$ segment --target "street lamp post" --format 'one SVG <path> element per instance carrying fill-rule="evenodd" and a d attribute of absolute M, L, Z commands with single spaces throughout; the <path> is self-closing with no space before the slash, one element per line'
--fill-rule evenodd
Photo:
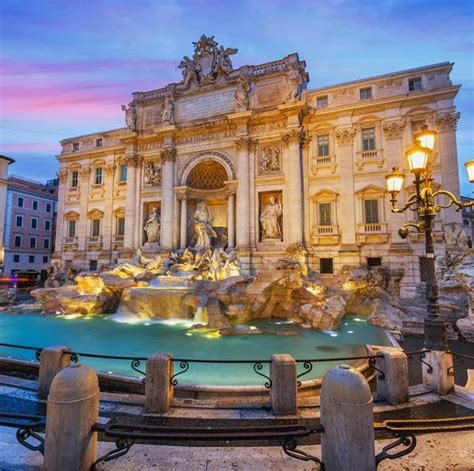
<path fill-rule="evenodd" d="M 397 207 L 398 197 L 403 185 L 404 175 L 398 168 L 394 167 L 392 173 L 386 176 L 387 188 L 391 195 L 392 212 L 403 213 L 409 209 L 418 213 L 420 222 L 410 222 L 403 225 L 399 231 L 400 237 L 404 239 L 408 237 L 410 227 L 414 228 L 419 232 L 424 232 L 425 236 L 426 266 L 426 282 L 427 314 L 424 320 L 424 345 L 425 349 L 447 351 L 447 333 L 446 322 L 440 317 L 438 286 L 435 271 L 435 261 L 433 237 L 433 221 L 442 208 L 448 208 L 455 205 L 457 211 L 474 205 L 473 202 L 465 204 L 458 200 L 454 194 L 444 189 L 433 190 L 433 180 L 430 168 L 430 158 L 433 151 L 437 135 L 436 131 L 430 131 L 426 126 L 414 136 L 414 145 L 406 151 L 406 156 L 410 172 L 414 175 L 415 192 L 409 196 L 405 205 L 401 208 Z M 466 164 L 470 181 L 474 183 L 474 159 Z M 444 205 L 436 203 L 436 198 L 442 195 L 448 197 L 448 203 Z"/>

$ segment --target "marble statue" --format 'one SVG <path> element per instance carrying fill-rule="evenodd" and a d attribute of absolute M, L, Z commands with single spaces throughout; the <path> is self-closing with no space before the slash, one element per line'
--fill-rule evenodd
<path fill-rule="evenodd" d="M 194 225 L 194 230 L 196 237 L 195 249 L 200 250 L 208 250 L 211 246 L 211 239 L 218 237 L 212 226 L 214 218 L 204 202 L 199 202 L 192 218 Z"/>
<path fill-rule="evenodd" d="M 160 218 L 156 209 L 157 208 L 153 208 L 144 226 L 144 229 L 147 235 L 147 243 L 158 243 L 160 239 L 160 229 L 161 227 Z"/>
<path fill-rule="evenodd" d="M 199 64 L 188 58 L 188 56 L 184 56 L 183 59 L 178 66 L 178 69 L 181 69 L 183 78 L 184 87 L 187 88 L 193 80 L 198 81 L 199 74 L 200 70 Z"/>
<path fill-rule="evenodd" d="M 250 85 L 248 81 L 244 76 L 240 76 L 238 85 L 236 89 L 235 94 L 236 111 L 247 111 L 249 106 L 249 97 Z"/>
<path fill-rule="evenodd" d="M 228 75 L 233 69 L 232 62 L 229 56 L 235 54 L 239 51 L 235 48 L 226 48 L 225 50 L 222 44 L 219 48 L 217 56 L 217 70 L 223 75 Z"/>
<path fill-rule="evenodd" d="M 288 90 L 287 95 L 285 101 L 292 101 L 297 100 L 301 97 L 303 81 L 300 71 L 295 68 L 291 68 L 287 73 L 288 86 Z"/>
<path fill-rule="evenodd" d="M 124 278 L 132 278 L 146 274 L 153 275 L 157 275 L 163 272 L 163 259 L 158 255 L 153 258 L 148 258 L 144 256 L 142 250 L 138 248 L 132 262 L 127 262 L 117 265 L 114 269 L 109 272 L 112 274 Z"/>
<path fill-rule="evenodd" d="M 261 223 L 263 239 L 275 239 L 282 240 L 282 231 L 280 223 L 280 218 L 282 215 L 282 207 L 280 202 L 272 195 L 269 200 L 269 204 L 264 208 L 259 218 Z"/>
<path fill-rule="evenodd" d="M 174 124 L 174 99 L 173 94 L 169 93 L 165 96 L 164 101 L 162 115 L 161 120 L 162 124 L 167 124 L 171 125 Z"/>
<path fill-rule="evenodd" d="M 122 105 L 121 108 L 125 113 L 125 118 L 126 124 L 129 129 L 134 132 L 137 130 L 137 113 L 135 105 L 134 105 L 132 101 L 128 106 Z"/>

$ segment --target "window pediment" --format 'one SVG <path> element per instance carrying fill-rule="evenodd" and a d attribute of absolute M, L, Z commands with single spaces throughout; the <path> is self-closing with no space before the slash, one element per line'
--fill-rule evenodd
<path fill-rule="evenodd" d="M 79 213 L 78 213 L 74 211 L 68 211 L 64 216 L 65 219 L 69 221 L 72 220 L 78 220 L 80 216 Z"/>
<path fill-rule="evenodd" d="M 91 210 L 88 213 L 88 217 L 91 219 L 99 219 L 103 217 L 104 213 L 104 212 L 96 208 Z"/>
<path fill-rule="evenodd" d="M 374 185 L 375 184 L 370 184 L 357 191 L 356 190 L 356 195 L 361 198 L 378 197 L 384 196 L 386 192 L 386 189 L 380 186 Z"/>
<path fill-rule="evenodd" d="M 336 201 L 339 196 L 339 193 L 333 190 L 329 189 L 322 189 L 316 193 L 311 197 L 314 202 L 332 201 Z"/>

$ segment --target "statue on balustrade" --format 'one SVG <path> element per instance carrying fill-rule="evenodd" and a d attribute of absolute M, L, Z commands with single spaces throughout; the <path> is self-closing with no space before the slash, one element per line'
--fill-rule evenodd
<path fill-rule="evenodd" d="M 280 219 L 282 215 L 282 206 L 275 196 L 271 196 L 269 199 L 269 203 L 263 210 L 259 218 L 261 223 L 262 232 L 263 240 L 282 240 L 282 230 L 280 222 Z"/>
<path fill-rule="evenodd" d="M 121 106 L 123 112 L 124 111 L 125 113 L 125 119 L 127 127 L 134 133 L 137 129 L 137 113 L 135 105 L 132 101 L 131 103 L 129 103 L 128 107 L 124 105 Z"/>
<path fill-rule="evenodd" d="M 217 235 L 213 227 L 214 218 L 204 202 L 199 202 L 192 218 L 194 225 L 194 230 L 196 238 L 195 248 L 200 251 L 209 249 L 211 246 L 211 238 L 217 238 Z"/>
<path fill-rule="evenodd" d="M 147 235 L 147 244 L 155 243 L 159 243 L 160 237 L 160 232 L 161 224 L 159 215 L 156 208 L 153 208 L 144 226 L 144 230 Z"/>
<path fill-rule="evenodd" d="M 167 93 L 164 99 L 163 106 L 162 116 L 161 120 L 162 124 L 164 124 L 173 125 L 175 121 L 174 116 L 174 98 L 172 93 Z"/>

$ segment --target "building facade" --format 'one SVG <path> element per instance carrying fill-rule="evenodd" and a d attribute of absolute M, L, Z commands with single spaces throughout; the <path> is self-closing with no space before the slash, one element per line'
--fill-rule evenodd
<path fill-rule="evenodd" d="M 14 176 L 10 176 L 8 180 L 5 211 L 4 258 L 4 265 L 3 274 L 13 280 L 17 278 L 35 280 L 45 277 L 47 269 L 51 262 L 52 255 L 54 251 L 56 221 L 57 213 L 57 180 L 53 180 L 45 184 Z"/>
<path fill-rule="evenodd" d="M 14 163 L 14 160 L 6 156 L 0 155 L 0 274 L 2 274 L 4 270 L 5 250 L 4 241 L 6 216 L 7 198 L 8 176 L 8 168 L 10 164 Z"/>
<path fill-rule="evenodd" d="M 184 79 L 157 90 L 133 93 L 133 101 L 124 109 L 127 127 L 68 139 L 61 141 L 57 255 L 87 269 L 127 259 L 141 246 L 145 252 L 166 254 L 196 245 L 195 225 L 198 203 L 203 203 L 211 215 L 214 244 L 236 249 L 244 269 L 252 272 L 271 268 L 291 244 L 302 244 L 308 252 L 308 264 L 329 279 L 345 265 L 382 264 L 404 269 L 402 289 L 411 296 L 420 280 L 420 260 L 424 248 L 422 236 L 415 234 L 405 241 L 398 237 L 397 229 L 413 215 L 391 213 L 384 178 L 395 165 L 409 174 L 403 155 L 413 136 L 424 124 L 439 132 L 433 168 L 434 179 L 459 197 L 456 140 L 456 125 L 459 115 L 453 102 L 459 88 L 449 80 L 453 63 L 443 63 L 311 90 L 306 65 L 295 53 L 273 62 L 233 69 L 231 57 L 238 50 L 219 46 L 212 37 L 200 37 L 191 60 L 186 55 L 180 65 Z M 460 214 L 447 209 L 436 223 L 436 240 L 442 243 L 444 223 L 462 223 Z M 159 239 L 149 239 L 145 224 L 157 214 L 161 225 Z M 403 198 L 414 188 L 408 183 Z"/>

